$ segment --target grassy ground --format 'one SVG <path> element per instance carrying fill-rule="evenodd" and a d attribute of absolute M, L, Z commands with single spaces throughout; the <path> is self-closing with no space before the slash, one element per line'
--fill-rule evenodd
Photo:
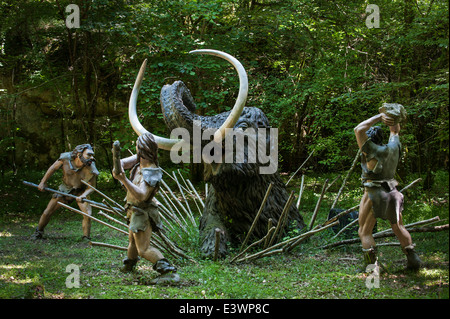
<path fill-rule="evenodd" d="M 342 246 L 327 251 L 319 247 L 329 242 L 334 234 L 330 231 L 320 233 L 288 254 L 268 257 L 247 263 L 230 264 L 230 259 L 215 261 L 201 259 L 196 248 L 197 234 L 196 229 L 191 229 L 191 236 L 177 240 L 174 234 L 170 235 L 197 260 L 197 264 L 184 260 L 172 260 L 178 268 L 182 281 L 178 286 L 150 286 L 149 281 L 157 276 L 148 260 L 141 260 L 135 273 L 124 274 L 119 271 L 126 253 L 122 251 L 99 247 L 92 247 L 82 239 L 81 216 L 66 210 L 59 210 L 53 217 L 46 229 L 44 240 L 33 241 L 29 239 L 50 196 L 22 185 L 20 180 L 39 181 L 44 172 L 36 172 L 23 176 L 4 175 L 0 193 L 2 206 L 0 216 L 0 298 L 7 299 L 35 298 L 58 299 L 109 299 L 113 298 L 136 299 L 212 298 L 217 299 L 233 298 L 242 299 L 264 298 L 283 299 L 380 299 L 449 299 L 449 231 L 431 233 L 415 233 L 412 238 L 417 245 L 416 249 L 425 264 L 424 268 L 415 273 L 404 270 L 406 259 L 398 246 L 379 247 L 380 260 L 385 266 L 379 278 L 379 287 L 369 289 L 366 284 L 376 283 L 371 278 L 357 271 L 361 265 L 360 244 Z M 406 193 L 405 224 L 439 215 L 448 224 L 448 174 L 443 173 L 438 176 L 439 184 L 429 193 L 422 193 L 419 187 Z M 302 199 L 302 211 L 305 221 L 309 221 L 320 191 L 324 178 L 307 178 L 307 188 Z M 92 229 L 92 240 L 127 246 L 127 237 L 103 225 L 93 222 Z M 356 191 L 345 193 L 340 203 L 341 207 L 351 207 L 358 203 L 361 190 L 356 179 L 349 182 L 349 188 Z M 114 187 L 109 175 L 102 173 L 98 187 L 116 199 L 123 197 L 123 191 Z M 322 223 L 341 183 L 338 181 L 322 204 L 317 220 Z M 79 269 L 79 287 L 70 287 L 74 282 L 73 266 Z M 294 179 L 289 185 L 298 190 L 299 179 Z M 56 175 L 49 186 L 56 187 L 59 181 Z M 380 222 L 377 230 L 388 228 L 387 224 Z M 395 242 L 396 238 L 387 238 L 377 242 Z"/>

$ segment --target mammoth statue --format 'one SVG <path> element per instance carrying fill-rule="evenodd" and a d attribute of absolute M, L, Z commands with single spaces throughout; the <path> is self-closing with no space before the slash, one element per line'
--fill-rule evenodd
<path fill-rule="evenodd" d="M 230 132 L 240 132 L 244 134 L 251 129 L 256 140 L 258 146 L 271 147 L 271 134 L 260 134 L 261 130 L 270 128 L 267 117 L 260 109 L 253 107 L 244 107 L 248 91 L 248 82 L 246 73 L 241 63 L 229 54 L 214 50 L 195 50 L 190 53 L 207 54 L 217 56 L 230 62 L 238 72 L 240 83 L 239 94 L 232 110 L 212 116 L 200 116 L 194 113 L 196 106 L 189 90 L 182 81 L 177 81 L 170 85 L 165 85 L 161 91 L 161 106 L 166 124 L 170 130 L 181 128 L 195 136 L 195 130 L 202 133 L 210 132 L 210 139 L 201 138 L 200 147 L 205 147 L 207 143 L 219 146 L 219 151 L 214 153 L 214 160 L 204 160 L 204 177 L 209 186 L 203 213 L 201 217 L 199 229 L 202 253 L 206 256 L 214 254 L 216 238 L 216 228 L 220 229 L 219 256 L 224 257 L 228 252 L 228 244 L 236 245 L 244 240 L 260 208 L 269 185 L 273 184 L 271 190 L 252 234 L 254 238 L 262 238 L 267 232 L 269 219 L 272 219 L 272 225 L 276 226 L 289 195 L 276 169 L 265 173 L 261 173 L 261 160 L 250 161 L 248 144 L 244 150 L 244 161 L 224 161 L 227 152 L 221 151 Z M 139 121 L 136 111 L 136 102 L 146 65 L 145 61 L 139 72 L 130 98 L 129 109 L 130 124 L 138 135 L 148 132 Z M 303 228 L 305 224 L 295 205 L 291 205 L 282 232 L 288 231 L 288 227 Z M 172 138 L 169 139 L 154 135 L 160 149 L 170 150 L 180 143 L 184 143 L 195 149 L 195 141 Z"/>

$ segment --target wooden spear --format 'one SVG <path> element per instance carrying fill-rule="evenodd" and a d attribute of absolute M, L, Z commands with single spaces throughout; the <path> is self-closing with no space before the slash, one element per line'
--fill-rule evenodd
<path fill-rule="evenodd" d="M 129 250 L 128 249 L 127 247 L 123 247 L 115 245 L 104 243 L 98 242 L 94 242 L 90 241 L 89 244 L 92 246 L 97 246 L 110 248 L 125 251 Z"/>
<path fill-rule="evenodd" d="M 101 220 L 87 214 L 79 210 L 72 207 L 61 202 L 58 202 L 58 204 L 72 211 L 82 215 L 102 224 L 108 227 L 118 231 L 126 235 L 130 234 L 129 233 L 123 230 L 109 224 Z"/>
<path fill-rule="evenodd" d="M 122 226 L 127 228 L 128 230 L 128 225 L 119 221 L 116 219 L 112 217 L 100 210 L 98 213 L 99 215 L 103 216 L 112 221 Z"/>
<path fill-rule="evenodd" d="M 111 204 L 104 199 L 103 200 L 102 202 L 107 206 L 117 215 L 121 217 L 126 220 L 127 220 L 126 216 L 124 215 L 122 214 L 124 213 L 119 212 L 119 210 L 111 205 Z M 123 212 L 125 212 L 124 210 Z"/>
<path fill-rule="evenodd" d="M 124 207 L 103 193 L 93 186 L 86 182 L 82 180 L 81 181 L 82 183 L 91 188 L 98 193 L 103 197 L 111 202 L 121 209 L 123 211 L 125 211 Z"/>

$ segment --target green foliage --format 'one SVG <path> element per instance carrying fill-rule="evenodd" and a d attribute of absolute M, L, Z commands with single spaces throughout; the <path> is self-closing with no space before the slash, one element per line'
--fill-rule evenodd
<path fill-rule="evenodd" d="M 1 129 L 0 160 L 9 167 L 33 166 L 46 167 L 52 156 L 35 161 L 38 146 L 44 146 L 54 153 L 65 151 L 74 144 L 88 141 L 102 151 L 97 160 L 101 166 L 110 166 L 107 152 L 113 140 L 118 139 L 126 149 L 134 150 L 135 135 L 128 122 L 127 101 L 138 70 L 143 60 L 148 58 L 148 66 L 138 101 L 138 112 L 144 126 L 159 135 L 169 136 L 161 115 L 159 97 L 161 87 L 176 80 L 183 80 L 190 89 L 198 106 L 197 114 L 210 115 L 231 109 L 237 96 L 238 80 L 234 71 L 226 62 L 216 58 L 188 54 L 192 49 L 211 48 L 225 51 L 239 58 L 248 72 L 250 89 L 247 105 L 259 107 L 265 112 L 274 127 L 279 127 L 279 158 L 283 170 L 294 171 L 314 148 L 316 157 L 310 161 L 316 171 L 338 171 L 348 167 L 356 153 L 356 145 L 352 130 L 359 122 L 374 114 L 382 102 L 397 102 L 406 106 L 409 116 L 402 132 L 405 147 L 401 171 L 426 173 L 448 168 L 449 145 L 448 94 L 448 1 L 377 1 L 380 11 L 380 28 L 369 29 L 365 23 L 367 1 L 324 1 L 320 0 L 256 1 L 215 0 L 201 1 L 172 0 L 164 1 L 70 1 L 46 2 L 30 0 L 1 1 L 0 51 L 1 77 L 5 90 L 0 95 Z M 29 107 L 38 115 L 44 114 L 53 130 L 28 128 L 21 114 Z M 80 5 L 81 21 L 79 29 L 67 29 L 63 21 L 67 15 L 64 10 L 70 2 Z M 23 153 L 32 144 L 37 148 Z M 38 122 L 44 119 L 40 116 L 32 119 Z"/>

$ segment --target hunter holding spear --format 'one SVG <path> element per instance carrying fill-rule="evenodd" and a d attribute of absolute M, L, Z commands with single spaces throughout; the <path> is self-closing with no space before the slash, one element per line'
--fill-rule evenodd
<path fill-rule="evenodd" d="M 400 122 L 406 119 L 406 112 L 403 106 L 399 104 L 384 104 L 379 110 L 380 114 L 374 116 L 358 124 L 354 129 L 358 145 L 361 151 L 362 180 L 364 187 L 364 194 L 361 200 L 359 211 L 359 234 L 362 244 L 365 265 L 376 264 L 377 260 L 375 240 L 371 234 L 377 218 L 388 220 L 393 231 L 399 240 L 403 251 L 407 255 L 407 269 L 419 269 L 421 265 L 421 260 L 415 251 L 410 234 L 404 226 L 402 221 L 403 195 L 395 188 L 398 184 L 394 177 L 401 152 L 401 146 L 399 138 Z M 388 144 L 383 144 L 383 132 L 380 126 L 372 126 L 381 121 L 390 128 L 390 135 Z"/>
<path fill-rule="evenodd" d="M 176 268 L 166 259 L 158 249 L 150 246 L 150 241 L 153 231 L 159 231 L 162 227 L 157 205 L 154 198 L 159 188 L 159 184 L 163 174 L 161 169 L 158 165 L 158 158 L 157 153 L 158 147 L 151 133 L 144 133 L 137 139 L 136 148 L 137 154 L 117 161 L 117 150 L 115 153 L 113 145 L 114 160 L 115 166 L 113 170 L 113 176 L 123 184 L 127 191 L 125 208 L 129 222 L 129 242 L 127 254 L 122 271 L 132 271 L 138 260 L 139 256 L 148 260 L 154 264 L 153 269 L 161 275 L 151 282 L 155 284 L 165 282 L 175 282 L 179 280 Z M 127 178 L 124 171 L 130 169 L 130 179 Z"/>
<path fill-rule="evenodd" d="M 97 178 L 99 173 L 95 165 L 94 152 L 90 144 L 82 144 L 75 147 L 74 151 L 62 153 L 58 159 L 51 165 L 38 186 L 39 191 L 45 191 L 47 182 L 50 178 L 58 169 L 62 169 L 63 176 L 63 180 L 58 190 L 58 193 L 54 193 L 46 208 L 41 216 L 37 227 L 30 239 L 43 239 L 44 229 L 48 224 L 53 213 L 60 207 L 59 203 L 69 204 L 74 200 L 73 196 L 65 196 L 61 194 L 75 195 L 78 206 L 85 214 L 92 215 L 92 209 L 90 204 L 84 201 L 93 190 L 82 183 L 82 180 L 95 187 Z M 88 217 L 83 217 L 82 227 L 83 233 L 83 239 L 90 239 L 91 221 Z"/>

